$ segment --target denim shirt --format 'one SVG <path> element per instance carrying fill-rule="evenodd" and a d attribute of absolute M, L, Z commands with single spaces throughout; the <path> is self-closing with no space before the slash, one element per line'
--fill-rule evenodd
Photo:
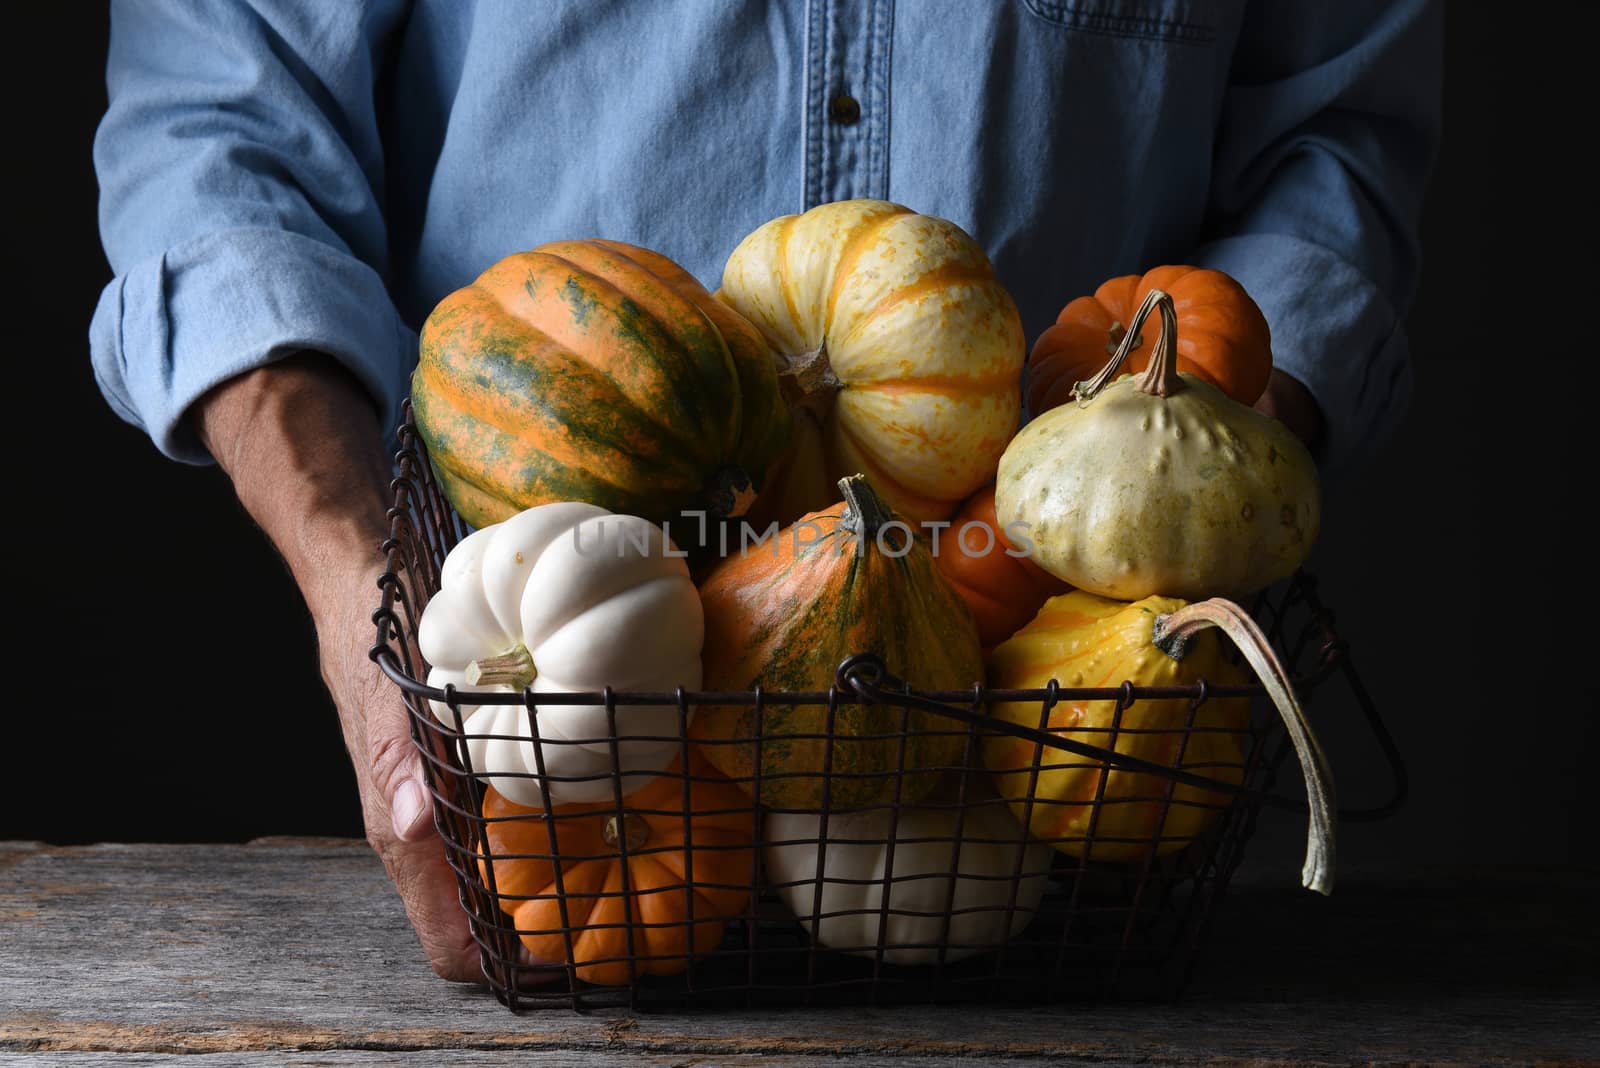
<path fill-rule="evenodd" d="M 116 278 L 104 289 L 90 328 L 92 362 L 107 400 L 173 458 L 208 460 L 183 414 L 211 385 L 297 350 L 318 350 L 342 361 L 394 420 L 416 358 L 417 330 L 436 302 L 503 256 L 556 238 L 603 237 L 645 245 L 677 260 L 713 289 L 736 242 L 767 219 L 840 198 L 879 197 L 955 221 L 979 240 L 1017 301 L 1030 343 L 1067 301 L 1111 277 L 1177 261 L 1218 268 L 1240 279 L 1266 312 L 1277 365 L 1307 384 L 1327 417 L 1326 463 L 1360 460 L 1401 415 L 1411 384 L 1402 322 L 1418 276 L 1417 219 L 1438 133 L 1442 6 L 1430 0 L 462 0 L 129 0 L 113 3 L 107 110 L 95 140 L 103 241 Z"/>

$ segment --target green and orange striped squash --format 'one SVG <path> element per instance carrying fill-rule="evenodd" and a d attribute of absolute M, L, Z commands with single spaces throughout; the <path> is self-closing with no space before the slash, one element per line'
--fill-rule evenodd
<path fill-rule="evenodd" d="M 423 327 L 418 365 L 411 381 L 414 417 L 446 496 L 463 518 L 478 528 L 552 501 L 580 501 L 658 522 L 698 509 L 720 518 L 744 514 L 768 467 L 789 441 L 791 421 L 779 391 L 773 358 L 759 331 L 663 255 L 617 241 L 560 241 L 506 257 L 436 305 Z"/>
<path fill-rule="evenodd" d="M 963 599 L 938 572 L 926 544 L 911 533 L 863 476 L 840 480 L 845 502 L 807 515 L 767 543 L 727 557 L 700 587 L 705 616 L 704 685 L 710 691 L 746 691 L 758 685 L 774 690 L 822 691 L 833 685 L 840 661 L 857 652 L 877 653 L 889 671 L 921 690 L 963 689 L 983 680 L 983 663 L 976 626 Z M 854 808 L 895 799 L 897 770 L 903 770 L 897 796 L 908 804 L 928 794 L 944 770 L 961 762 L 967 741 L 961 724 L 930 713 L 894 707 L 836 704 L 829 753 L 826 705 L 764 705 L 758 731 L 754 706 L 701 706 L 690 731 L 713 764 L 752 793 L 759 759 L 760 803 L 782 809 Z M 901 765 L 900 731 L 907 731 Z"/>

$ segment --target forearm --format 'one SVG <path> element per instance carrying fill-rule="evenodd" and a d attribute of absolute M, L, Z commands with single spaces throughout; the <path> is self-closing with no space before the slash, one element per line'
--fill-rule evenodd
<path fill-rule="evenodd" d="M 380 424 L 372 400 L 348 372 L 331 359 L 310 353 L 290 357 L 228 380 L 203 395 L 189 414 L 198 436 L 232 480 L 241 503 L 281 553 L 315 616 L 338 607 L 328 600 L 346 596 L 352 582 L 367 582 L 382 560 L 379 547 L 386 530 L 386 488 L 390 477 Z"/>
<path fill-rule="evenodd" d="M 1419 256 L 1417 230 L 1421 201 L 1438 136 L 1442 5 L 1432 0 L 1357 0 L 1333 5 L 1311 0 L 1284 0 L 1252 8 L 1242 27 L 1217 132 L 1205 242 L 1190 261 L 1231 274 L 1252 293 L 1271 324 L 1274 364 L 1305 386 L 1326 420 L 1318 457 L 1331 472 L 1367 463 L 1403 414 L 1412 383 L 1403 320 L 1417 279 Z M 1280 405 L 1286 424 L 1295 416 Z"/>

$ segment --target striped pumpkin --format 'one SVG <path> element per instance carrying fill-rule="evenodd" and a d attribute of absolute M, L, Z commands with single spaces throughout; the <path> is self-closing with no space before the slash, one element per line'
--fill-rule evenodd
<path fill-rule="evenodd" d="M 481 528 L 542 502 L 579 501 L 660 523 L 688 509 L 721 517 L 743 515 L 770 464 L 788 442 L 790 421 L 777 386 L 772 356 L 758 331 L 666 257 L 635 246 L 598 240 L 558 242 L 507 257 L 438 304 L 424 325 L 412 392 L 415 419 L 448 499 L 468 522 Z"/>
<path fill-rule="evenodd" d="M 1179 850 L 1208 827 L 1230 800 L 1226 796 L 1143 773 L 1108 769 L 1092 760 L 998 733 L 985 741 L 983 755 L 997 788 L 1034 835 L 1066 854 L 1107 862 L 1132 861 Z M 1242 684 L 1248 678 L 1224 656 L 1224 647 L 1213 632 L 1195 636 L 1182 660 L 1173 659 L 1153 643 L 1156 617 L 1183 607 L 1183 600 L 1152 596 L 1130 604 L 1074 591 L 1048 600 L 1032 622 L 991 652 L 989 684 L 998 689 L 1043 689 L 1053 678 L 1063 687 L 1186 686 L 1203 679 L 1216 684 Z M 1039 702 L 995 705 L 994 714 L 1011 722 L 1235 784 L 1243 781 L 1243 740 L 1250 720 L 1248 699 L 1209 699 L 1196 710 L 1190 731 L 1191 702 L 1186 699 L 1141 700 L 1123 710 L 1114 739 L 1111 734 L 1117 701 L 1060 700 L 1045 716 Z"/>
<path fill-rule="evenodd" d="M 1018 425 L 1025 340 L 1016 307 L 981 248 L 954 223 L 882 201 L 850 199 L 771 220 L 738 245 L 725 267 L 719 296 L 760 328 L 780 357 L 780 378 L 798 419 L 816 424 L 795 436 L 804 453 L 787 458 L 761 513 L 785 523 L 830 503 L 833 480 L 863 471 L 900 514 L 919 520 L 948 518 L 968 495 L 993 477 L 999 458 Z"/>
<path fill-rule="evenodd" d="M 846 503 L 810 515 L 776 535 L 776 541 L 729 557 L 712 572 L 700 590 L 705 611 L 704 686 L 712 691 L 743 691 L 758 685 L 775 690 L 826 691 L 841 661 L 858 651 L 879 654 L 889 670 L 919 689 L 961 689 L 983 680 L 983 666 L 975 624 L 965 604 L 938 572 L 924 543 L 914 538 L 868 482 L 859 475 L 839 482 Z M 701 706 L 691 729 L 692 737 L 708 742 L 703 751 L 724 773 L 751 790 L 759 756 L 762 804 L 785 809 L 853 808 L 894 799 L 902 725 L 908 730 L 899 798 L 910 803 L 929 793 L 943 769 L 960 763 L 966 746 L 962 725 L 931 713 L 842 703 L 835 708 L 831 749 L 823 736 L 828 726 L 825 706 L 765 705 L 758 729 L 753 706 Z"/>

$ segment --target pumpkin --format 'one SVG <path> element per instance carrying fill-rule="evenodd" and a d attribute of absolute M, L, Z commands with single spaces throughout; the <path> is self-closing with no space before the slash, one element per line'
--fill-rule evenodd
<path fill-rule="evenodd" d="M 448 500 L 472 526 L 489 525 L 535 504 L 578 500 L 661 523 L 686 510 L 724 518 L 745 513 L 768 466 L 786 445 L 791 422 L 778 390 L 772 357 L 758 331 L 668 259 L 646 249 L 611 241 L 564 241 L 507 257 L 440 302 L 425 322 L 411 392 L 415 421 Z"/>
<path fill-rule="evenodd" d="M 1138 308 L 1154 289 L 1171 295 L 1178 324 L 1177 369 L 1198 377 L 1244 405 L 1253 405 L 1266 388 L 1272 367 L 1270 330 L 1264 315 L 1243 287 L 1224 272 L 1187 266 L 1161 266 L 1141 275 L 1125 275 L 1103 283 L 1092 296 L 1078 297 L 1064 306 L 1056 321 L 1037 338 L 1028 358 L 1026 398 L 1030 415 L 1036 416 L 1069 400 L 1075 385 L 1092 377 L 1118 349 Z M 1143 328 L 1133 339 L 1122 369 L 1134 373 L 1145 369 L 1156 340 L 1156 323 Z"/>
<path fill-rule="evenodd" d="M 1018 546 L 997 520 L 994 504 L 994 488 L 992 483 L 975 493 L 963 506 L 935 545 L 935 559 L 942 574 L 963 597 L 976 620 L 981 644 L 986 652 L 1027 623 L 1049 597 L 1066 591 L 1067 585 L 1045 572 L 1028 558 L 1034 546 L 1024 530 L 1016 530 Z"/>
<path fill-rule="evenodd" d="M 1050 866 L 1050 848 L 1031 842 L 1002 804 L 969 800 L 964 812 L 950 805 L 901 807 L 897 820 L 887 808 L 829 815 L 825 825 L 817 814 L 775 812 L 766 817 L 764 828 L 766 870 L 769 883 L 821 946 L 874 958 L 881 943 L 885 963 L 922 966 L 943 960 L 953 962 L 1000 946 L 1028 925 L 1043 895 Z"/>
<path fill-rule="evenodd" d="M 513 804 L 492 788 L 486 791 L 482 808 L 491 865 L 478 861 L 486 883 L 491 866 L 498 905 L 512 920 L 522 943 L 537 962 L 574 964 L 579 981 L 620 986 L 630 981 L 630 939 L 637 976 L 675 974 L 686 970 L 693 957 L 716 948 L 727 922 L 744 914 L 754 885 L 753 815 L 748 797 L 693 760 L 687 782 L 689 816 L 685 819 L 685 777 L 674 770 L 629 797 L 620 816 L 616 802 L 556 807 L 548 814 Z"/>
<path fill-rule="evenodd" d="M 601 690 L 666 691 L 699 686 L 703 615 L 686 566 L 660 527 L 634 516 L 613 515 L 585 502 L 561 502 L 534 507 L 469 535 L 448 553 L 441 569 L 441 589 L 428 601 L 418 625 L 418 649 L 431 666 L 428 684 L 468 692 L 580 692 Z M 540 741 L 535 747 L 528 720 L 529 710 L 522 704 L 460 705 L 464 751 L 473 771 L 515 803 L 541 805 L 539 758 L 554 803 L 601 800 L 613 794 L 612 771 L 620 771 L 624 791 L 645 785 L 680 751 L 682 727 L 675 707 L 619 705 L 616 711 L 618 769 L 614 767 L 610 720 L 602 705 L 563 705 L 538 701 L 534 708 Z M 436 700 L 432 710 L 445 725 L 455 728 L 455 712 Z"/>
<path fill-rule="evenodd" d="M 762 515 L 786 523 L 832 502 L 832 482 L 855 471 L 865 472 L 897 512 L 914 519 L 946 519 L 968 495 L 992 478 L 997 460 L 1018 424 L 1025 341 L 1016 306 L 980 247 L 954 223 L 880 200 L 847 200 L 774 219 L 747 236 L 726 261 L 719 296 L 757 326 L 778 355 L 780 381 L 799 421 L 810 421 L 769 492 Z"/>
<path fill-rule="evenodd" d="M 1225 685 L 1249 681 L 1205 627 L 1221 626 L 1240 648 L 1271 694 L 1299 753 L 1313 809 L 1305 881 L 1326 892 L 1332 881 L 1331 772 L 1267 638 L 1242 609 L 1222 599 L 1187 605 L 1179 599 L 1152 596 L 1128 604 L 1076 590 L 1049 600 L 1033 621 L 992 652 L 990 682 L 997 689 L 1043 689 L 1053 680 L 1067 688 L 1186 686 L 1201 681 Z M 1230 802 L 1218 791 L 1110 765 L 1010 735 L 994 733 L 986 737 L 981 751 L 997 789 L 1032 833 L 1064 853 L 1096 862 L 1132 862 L 1180 850 L 1205 831 Z M 1250 713 L 1248 698 L 1211 698 L 1195 707 L 1188 698 L 1137 700 L 1117 714 L 1118 701 L 1063 698 L 1047 709 L 1038 702 L 997 704 L 992 713 L 999 719 L 1230 784 L 1242 783 Z"/>
<path fill-rule="evenodd" d="M 700 590 L 706 621 L 704 684 L 709 691 L 746 691 L 758 685 L 774 690 L 817 691 L 832 687 L 839 663 L 855 652 L 875 652 L 894 673 L 925 689 L 961 689 L 983 680 L 983 665 L 975 624 L 960 597 L 939 574 L 928 551 L 863 476 L 840 480 L 845 503 L 808 515 L 766 544 L 729 557 L 709 575 Z M 830 737 L 825 706 L 767 704 L 758 725 L 753 705 L 700 707 L 691 735 L 706 742 L 706 757 L 728 776 L 752 789 L 759 760 L 761 803 L 786 809 L 855 808 L 899 797 L 908 803 L 928 793 L 944 769 L 961 762 L 965 729 L 932 713 L 849 703 L 836 705 Z M 896 783 L 903 748 L 905 775 Z"/>
<path fill-rule="evenodd" d="M 1232 399 L 1197 377 L 1177 371 L 1174 362 L 1178 325 L 1170 296 L 1154 290 L 1139 310 L 1117 355 L 1080 392 L 1080 400 L 1045 412 L 1020 431 L 1000 461 L 995 494 L 997 516 L 1005 527 L 1022 522 L 1035 544 L 1034 563 L 1075 587 L 1125 601 L 1158 594 L 1189 599 L 1247 595 L 1295 572 L 1313 546 L 1321 520 L 1317 466 L 1304 445 L 1282 423 Z M 1153 306 L 1160 309 L 1163 324 L 1149 367 L 1140 375 L 1110 379 Z"/>

